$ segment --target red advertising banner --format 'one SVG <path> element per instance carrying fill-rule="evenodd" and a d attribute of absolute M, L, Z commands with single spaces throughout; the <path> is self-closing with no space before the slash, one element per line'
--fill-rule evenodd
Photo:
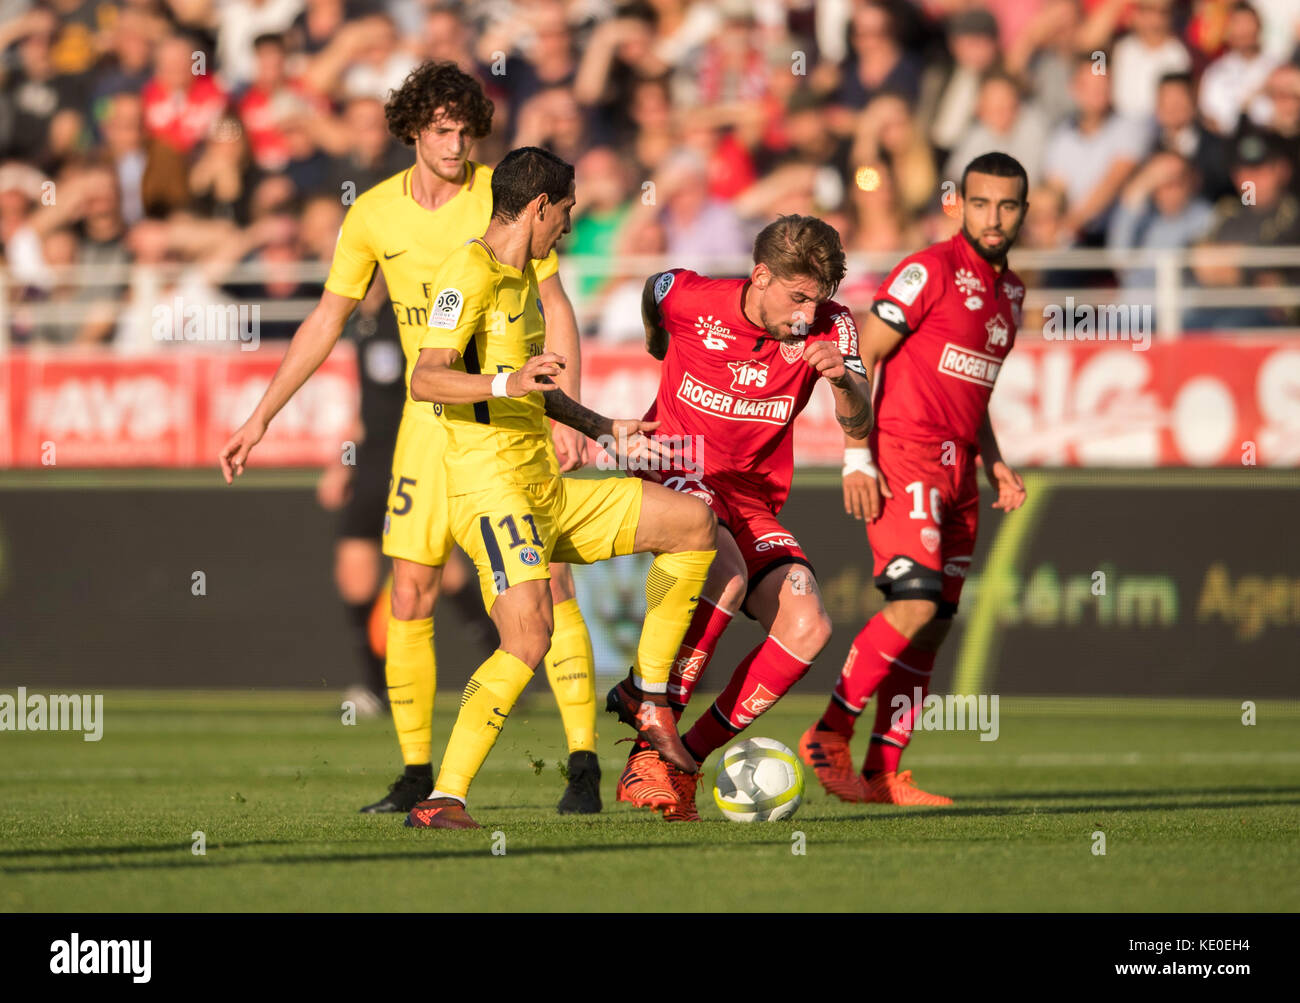
<path fill-rule="evenodd" d="M 1247 339 L 1208 337 L 1154 345 L 1138 352 L 1128 344 L 1021 342 L 1003 366 L 991 404 L 994 426 L 1008 461 L 1023 466 L 1300 466 L 1300 341 L 1285 338 Z M 279 362 L 279 349 L 255 352 L 188 353 L 129 358 L 94 352 L 12 354 L 0 359 L 0 466 L 209 466 L 230 433 L 250 414 Z M 354 431 L 358 392 L 354 351 L 342 343 L 277 418 L 257 451 L 260 464 L 313 467 L 337 458 Z M 660 366 L 637 346 L 586 347 L 583 362 L 583 403 L 611 417 L 641 415 L 655 397 Z M 843 451 L 829 388 L 821 386 L 796 424 L 796 462 L 805 466 L 838 466 Z"/>
<path fill-rule="evenodd" d="M 15 353 L 0 360 L 0 405 L 7 420 L 0 419 L 0 466 L 35 467 L 176 467 L 215 466 L 219 447 L 248 415 L 268 384 L 282 353 L 263 350 L 257 353 L 182 353 L 123 358 L 106 352 Z M 319 465 L 339 457 L 343 442 L 354 433 L 358 391 L 353 346 L 341 344 L 277 418 L 259 448 L 259 459 L 269 465 Z"/>

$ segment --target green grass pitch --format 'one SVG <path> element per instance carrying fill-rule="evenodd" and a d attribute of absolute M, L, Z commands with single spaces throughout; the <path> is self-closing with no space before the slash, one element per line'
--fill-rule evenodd
<path fill-rule="evenodd" d="M 357 807 L 378 797 L 399 770 L 390 722 L 382 719 L 343 725 L 337 695 L 320 693 L 107 693 L 103 739 L 95 744 L 69 733 L 0 733 L 0 908 L 5 911 L 450 910 L 950 910 L 1291 911 L 1299 908 L 1300 706 L 1260 703 L 1256 725 L 1243 726 L 1240 706 L 1228 701 L 1002 700 L 999 740 L 981 743 L 975 733 L 918 733 L 904 761 L 924 788 L 953 795 L 959 803 L 945 810 L 848 805 L 828 799 L 809 773 L 806 801 L 790 823 L 728 824 L 702 790 L 703 825 L 665 824 L 655 814 L 613 803 L 614 783 L 628 746 L 615 744 L 628 730 L 602 714 L 600 749 L 606 810 L 600 817 L 557 817 L 563 735 L 550 697 L 536 687 L 516 711 L 472 792 L 471 808 L 484 830 L 454 833 L 406 830 L 400 817 L 360 816 Z M 752 731 L 793 745 L 824 704 L 818 695 L 793 695 L 768 713 Z M 435 725 L 439 756 L 458 700 L 443 693 Z M 1105 856 L 1093 853 L 1095 831 L 1105 833 Z M 204 833 L 206 855 L 192 853 L 195 832 Z M 804 835 L 806 853 L 794 854 L 796 832 Z"/>

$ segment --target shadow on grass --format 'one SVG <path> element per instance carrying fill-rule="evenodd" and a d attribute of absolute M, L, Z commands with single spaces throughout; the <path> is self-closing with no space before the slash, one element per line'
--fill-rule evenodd
<path fill-rule="evenodd" d="M 1166 787 L 1150 789 L 1111 788 L 1104 790 L 1080 790 L 1076 789 L 1028 791 L 997 790 L 971 795 L 970 800 L 1022 801 L 1027 800 L 1065 800 L 1091 798 L 1142 797 L 1161 797 L 1203 795 L 1229 796 L 1234 794 L 1247 795 L 1278 794 L 1300 794 L 1300 786 L 1258 785 L 1244 785 L 1235 784 L 1210 787 Z"/>
<path fill-rule="evenodd" d="M 398 851 L 315 854 L 283 854 L 222 861 L 212 849 L 202 861 L 196 861 L 188 851 L 174 848 L 137 848 L 144 851 L 167 849 L 184 856 L 180 859 L 162 859 L 134 862 L 105 861 L 44 866 L 0 866 L 0 875 L 79 873 L 120 870 L 152 870 L 194 868 L 220 868 L 413 860 L 463 860 L 485 857 L 485 844 L 476 840 L 473 845 L 458 849 L 447 848 L 431 850 L 425 846 L 413 845 Z M 699 841 L 661 841 L 663 842 L 613 843 L 584 845 L 511 847 L 506 855 L 510 858 L 650 850 L 699 850 Z M 712 843 L 709 849 L 721 849 L 733 846 L 777 846 L 770 841 L 744 841 L 735 843 Z M 827 839 L 818 837 L 819 844 L 859 842 L 851 839 Z M 226 850 L 236 846 L 281 845 L 272 841 L 268 843 L 225 844 Z M 79 852 L 85 856 L 99 855 L 109 850 L 88 848 Z"/>
<path fill-rule="evenodd" d="M 0 850 L 0 860 L 27 857 L 73 857 L 162 853 L 183 851 L 190 854 L 190 843 L 186 841 L 159 845 L 91 846 L 84 845 L 76 847 L 15 849 Z M 256 841 L 226 842 L 219 844 L 220 848 L 231 849 L 260 846 L 294 845 L 294 841 L 280 840 L 258 840 Z"/>

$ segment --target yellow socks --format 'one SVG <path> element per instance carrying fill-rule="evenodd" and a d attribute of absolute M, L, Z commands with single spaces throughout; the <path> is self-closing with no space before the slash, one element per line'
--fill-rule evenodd
<path fill-rule="evenodd" d="M 511 710 L 533 674 L 533 670 L 516 657 L 498 649 L 477 669 L 465 688 L 458 717 L 450 737 L 432 797 L 454 797 L 464 801 L 471 783 L 499 735 Z"/>
<path fill-rule="evenodd" d="M 633 674 L 633 683 L 645 693 L 666 693 L 670 670 L 692 618 L 716 552 L 712 550 L 660 554 L 655 559 L 646 578 L 647 612 L 640 637 Z"/>
<path fill-rule="evenodd" d="M 596 702 L 594 680 L 594 656 L 589 634 L 576 598 L 554 605 L 554 630 L 549 651 L 544 660 L 547 675 L 562 717 L 569 752 L 595 751 Z"/>
<path fill-rule="evenodd" d="M 385 669 L 389 700 L 403 760 L 406 765 L 430 764 L 432 719 L 436 685 L 436 664 L 433 643 L 434 619 L 404 621 L 389 617 L 387 628 L 387 645 Z"/>

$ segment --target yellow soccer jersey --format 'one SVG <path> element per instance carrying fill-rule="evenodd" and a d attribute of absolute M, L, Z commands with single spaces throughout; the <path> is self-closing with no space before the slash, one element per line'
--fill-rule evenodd
<path fill-rule="evenodd" d="M 360 195 L 347 213 L 338 238 L 325 288 L 334 293 L 358 300 L 365 297 L 377 262 L 382 268 L 398 324 L 405 359 L 407 388 L 427 321 L 432 276 L 451 253 L 486 230 L 492 211 L 491 168 L 469 161 L 466 182 L 455 196 L 436 210 L 428 210 L 415 201 L 410 189 L 414 167 L 391 177 Z M 535 265 L 539 282 L 556 272 L 556 252 Z M 411 401 L 408 392 L 407 407 L 430 411 L 433 405 Z"/>
<path fill-rule="evenodd" d="M 471 374 L 513 372 L 544 351 L 545 329 L 534 261 L 522 272 L 497 260 L 485 243 L 477 239 L 454 252 L 439 269 L 433 283 L 434 295 L 419 348 L 455 349 L 461 355 L 454 368 Z M 522 398 L 498 398 L 473 404 L 449 405 L 442 409 L 450 438 L 446 460 L 451 495 L 483 491 L 501 483 L 533 484 L 559 477 L 541 392 L 533 392 Z"/>

